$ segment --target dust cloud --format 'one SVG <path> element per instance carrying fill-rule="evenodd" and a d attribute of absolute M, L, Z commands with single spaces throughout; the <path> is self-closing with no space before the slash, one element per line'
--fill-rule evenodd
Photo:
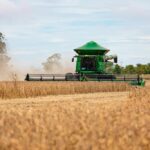
<path fill-rule="evenodd" d="M 62 54 L 58 53 L 54 53 L 56 54 L 53 54 L 47 58 L 47 59 L 43 64 L 42 62 L 43 69 L 41 70 L 45 72 L 43 73 L 54 74 L 63 74 L 70 73 L 74 73 L 74 67 L 72 67 L 76 65 L 73 63 L 72 63 L 71 59 L 66 58 L 68 59 L 65 58 L 67 57 L 63 57 Z"/>
<path fill-rule="evenodd" d="M 15 66 L 14 59 L 12 63 L 11 59 L 12 60 L 11 56 L 8 55 L 7 51 L 7 47 L 5 42 L 5 38 L 1 32 L 0 33 L 0 81 L 22 81 L 24 80 L 27 73 L 36 74 L 65 74 L 69 72 L 72 72 L 73 68 L 73 67 L 69 65 L 71 62 L 70 63 L 66 62 L 65 63 L 66 59 L 67 58 L 63 59 L 61 54 L 57 53 L 55 53 L 49 56 L 44 62 L 44 59 L 42 64 L 41 62 L 41 68 L 40 65 L 37 69 L 37 67 L 29 66 L 26 68 L 23 67 L 23 68 L 16 65 Z"/>
<path fill-rule="evenodd" d="M 43 69 L 45 73 L 52 73 L 50 74 L 54 73 L 58 73 L 62 72 L 63 68 L 61 62 L 61 54 L 57 53 L 54 54 L 47 58 L 47 59 L 43 64 L 42 62 Z"/>

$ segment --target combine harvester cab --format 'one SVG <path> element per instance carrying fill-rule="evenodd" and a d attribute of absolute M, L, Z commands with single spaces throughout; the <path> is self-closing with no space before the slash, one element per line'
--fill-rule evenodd
<path fill-rule="evenodd" d="M 144 86 L 145 85 L 145 81 L 138 75 L 115 75 L 107 73 L 106 72 L 106 63 L 108 63 L 111 59 L 115 63 L 119 62 L 118 61 L 118 57 L 115 55 L 106 55 L 110 50 L 103 47 L 93 41 L 92 41 L 74 50 L 74 51 L 78 54 L 72 58 L 72 62 L 74 62 L 75 57 L 76 59 L 76 73 L 59 74 L 27 74 L 25 80 L 28 81 L 90 81 L 109 82 L 127 82 L 132 85 L 140 86 Z"/>

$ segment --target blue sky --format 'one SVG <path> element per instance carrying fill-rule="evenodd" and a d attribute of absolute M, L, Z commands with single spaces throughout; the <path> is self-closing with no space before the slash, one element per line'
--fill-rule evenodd
<path fill-rule="evenodd" d="M 12 62 L 18 65 L 27 67 L 32 66 L 40 67 L 42 62 L 50 55 L 54 53 L 62 53 L 63 61 L 67 67 L 71 65 L 71 57 L 75 55 L 73 49 L 82 45 L 89 41 L 94 40 L 103 46 L 108 48 L 111 50 L 111 54 L 117 54 L 119 58 L 119 64 L 125 65 L 130 63 L 134 64 L 141 63 L 150 63 L 150 0 L 125 0 L 127 1 L 119 0 L 71 0 L 0 0 L 0 32 L 4 33 L 7 40 L 8 48 L 8 52 L 12 57 Z"/>

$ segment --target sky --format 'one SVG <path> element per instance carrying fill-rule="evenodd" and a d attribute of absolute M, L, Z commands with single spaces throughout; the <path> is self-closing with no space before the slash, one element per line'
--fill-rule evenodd
<path fill-rule="evenodd" d="M 0 31 L 5 35 L 8 49 L 8 53 L 12 58 L 12 62 L 23 67 L 33 66 L 40 67 L 42 62 L 46 61 L 46 58 L 54 53 L 61 53 L 64 64 L 67 66 L 71 66 L 71 59 L 75 54 L 73 50 L 74 49 L 90 41 L 96 41 L 101 45 L 111 50 L 110 54 L 117 54 L 119 58 L 119 64 L 124 65 L 142 63 L 150 63 L 150 1 L 148 0 L 98 0 L 0 0 Z"/>

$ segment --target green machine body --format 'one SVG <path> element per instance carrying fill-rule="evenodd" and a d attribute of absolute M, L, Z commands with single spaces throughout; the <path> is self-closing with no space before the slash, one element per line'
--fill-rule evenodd
<path fill-rule="evenodd" d="M 73 57 L 75 57 L 77 58 L 76 63 L 76 73 L 83 74 L 105 74 L 105 65 L 108 60 L 114 59 L 114 62 L 117 63 L 117 56 L 115 55 L 108 56 L 106 55 L 110 50 L 106 48 L 105 48 L 93 41 L 91 41 L 80 47 L 74 50 L 77 54 L 77 55 Z M 74 58 L 73 59 L 74 61 Z"/>

